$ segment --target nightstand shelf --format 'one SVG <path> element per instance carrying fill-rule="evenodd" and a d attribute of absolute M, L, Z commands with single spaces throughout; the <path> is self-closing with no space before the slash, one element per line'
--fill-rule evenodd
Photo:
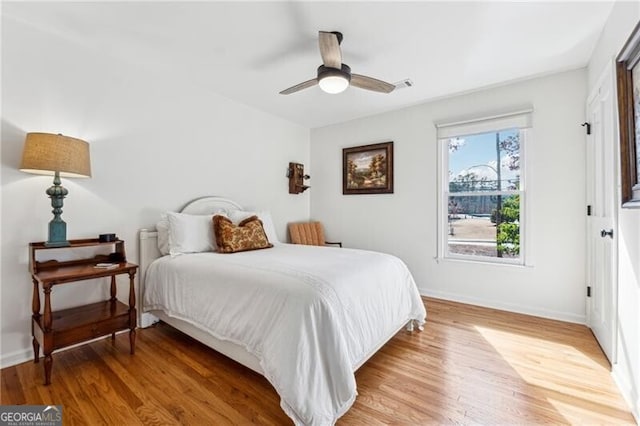
<path fill-rule="evenodd" d="M 135 339 L 136 317 L 134 279 L 138 266 L 126 261 L 124 241 L 120 240 L 104 243 L 96 239 L 70 240 L 70 246 L 55 249 L 63 250 L 111 245 L 115 250 L 110 254 L 72 260 L 59 261 L 55 260 L 37 261 L 37 253 L 41 250 L 50 250 L 42 242 L 30 244 L 30 268 L 33 282 L 32 319 L 32 328 L 34 356 L 34 362 L 38 364 L 41 345 L 44 354 L 45 385 L 51 384 L 52 351 L 109 334 L 114 338 L 117 331 L 129 329 L 130 353 L 135 354 Z M 56 311 L 52 311 L 51 306 L 52 288 L 57 285 L 100 278 L 110 277 L 110 296 L 108 300 Z M 129 300 L 127 305 L 117 300 L 116 275 L 129 274 Z M 96 264 L 105 262 L 114 263 L 111 268 L 97 268 Z M 40 287 L 44 294 L 44 309 L 41 314 Z"/>

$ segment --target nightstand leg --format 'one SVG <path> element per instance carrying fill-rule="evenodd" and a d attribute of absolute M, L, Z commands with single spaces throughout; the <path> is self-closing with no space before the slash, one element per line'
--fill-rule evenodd
<path fill-rule="evenodd" d="M 43 289 L 45 296 L 44 317 L 43 315 L 44 335 L 43 345 L 44 357 L 45 381 L 45 385 L 49 385 L 51 382 L 52 358 L 51 354 L 53 350 L 53 340 L 52 323 L 53 317 L 51 307 L 51 284 L 46 284 Z"/>
<path fill-rule="evenodd" d="M 110 290 L 110 301 L 115 302 L 116 300 L 117 288 L 116 283 L 116 279 L 115 275 L 111 277 Z"/>
<path fill-rule="evenodd" d="M 45 354 L 44 360 L 45 380 L 45 385 L 50 385 L 51 383 L 52 360 L 52 355 L 50 354 Z"/>
<path fill-rule="evenodd" d="M 136 333 L 135 329 L 137 324 L 137 317 L 135 292 L 134 279 L 136 271 L 132 269 L 129 273 L 130 288 L 129 289 L 129 315 L 130 337 L 129 335 L 130 343 L 130 351 L 131 355 L 135 354 L 135 343 Z"/>
<path fill-rule="evenodd" d="M 130 333 L 129 337 L 130 343 L 130 353 L 131 355 L 135 354 L 135 344 L 136 332 L 134 328 L 132 328 L 131 330 L 130 328 Z"/>
<path fill-rule="evenodd" d="M 32 329 L 32 334 L 33 338 L 32 342 L 34 353 L 34 363 L 39 363 L 39 354 L 40 346 L 38 341 L 36 340 L 34 330 L 36 322 L 40 319 L 40 305 L 39 288 L 39 284 L 36 279 L 32 279 L 33 285 L 32 308 L 32 312 L 33 312 L 31 325 Z"/>
<path fill-rule="evenodd" d="M 116 334 L 115 332 L 111 334 L 112 343 L 113 342 L 115 342 L 115 338 Z"/>
<path fill-rule="evenodd" d="M 40 346 L 38 342 L 34 336 L 32 343 L 34 354 L 34 363 L 39 363 L 39 354 Z"/>

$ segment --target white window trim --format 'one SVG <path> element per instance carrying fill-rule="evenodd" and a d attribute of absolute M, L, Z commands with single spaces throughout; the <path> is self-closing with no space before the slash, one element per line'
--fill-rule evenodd
<path fill-rule="evenodd" d="M 448 234 L 445 230 L 448 224 L 448 206 L 449 188 L 448 163 L 449 152 L 445 140 L 455 137 L 503 130 L 507 128 L 514 128 L 513 121 L 508 121 L 514 117 L 526 115 L 528 120 L 518 122 L 531 126 L 532 109 L 526 109 L 515 112 L 496 115 L 475 120 L 458 120 L 436 125 L 437 129 L 438 184 L 437 207 L 438 217 L 436 235 L 437 239 L 436 262 L 446 261 L 480 263 L 501 266 L 533 267 L 531 252 L 532 221 L 530 212 L 531 200 L 531 169 L 527 167 L 530 162 L 528 151 L 528 146 L 532 138 L 533 128 L 516 126 L 521 131 L 520 157 L 520 190 L 490 191 L 456 193 L 456 195 L 474 195 L 521 194 L 520 219 L 520 257 L 516 259 L 456 254 L 449 254 L 448 249 Z M 447 129 L 444 133 L 441 129 L 461 126 L 470 133 L 451 132 Z M 502 127 L 510 123 L 511 127 Z M 491 123 L 496 124 L 492 128 Z"/>

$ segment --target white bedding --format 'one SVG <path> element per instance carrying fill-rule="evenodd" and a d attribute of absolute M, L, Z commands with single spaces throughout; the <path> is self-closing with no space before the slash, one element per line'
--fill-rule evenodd
<path fill-rule="evenodd" d="M 222 340 L 229 340 L 242 346 L 258 358 L 266 377 L 280 395 L 282 408 L 296 424 L 313 425 L 331 425 L 350 408 L 356 398 L 355 366 L 389 335 L 412 319 L 422 326 L 426 313 L 413 279 L 405 264 L 396 257 L 376 252 L 337 248 L 279 244 L 270 249 L 231 254 L 199 253 L 175 257 L 165 256 L 154 261 L 147 270 L 143 308 L 147 310 L 161 310 L 169 315 L 189 322 Z"/>

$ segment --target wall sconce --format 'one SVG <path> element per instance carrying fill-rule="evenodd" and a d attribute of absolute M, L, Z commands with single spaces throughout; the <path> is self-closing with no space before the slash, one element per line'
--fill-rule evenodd
<path fill-rule="evenodd" d="M 287 172 L 287 176 L 289 179 L 289 194 L 298 194 L 303 192 L 310 187 L 304 184 L 304 180 L 310 179 L 310 175 L 304 174 L 304 168 L 303 164 L 290 162 L 289 167 Z"/>
<path fill-rule="evenodd" d="M 48 241 L 44 244 L 48 247 L 63 247 L 69 245 L 66 235 L 66 224 L 61 217 L 64 197 L 68 194 L 68 190 L 61 185 L 60 177 L 91 177 L 91 172 L 89 144 L 82 140 L 58 134 L 38 133 L 27 133 L 25 142 L 20 170 L 24 172 L 54 176 L 53 185 L 45 191 L 50 198 L 54 216 L 49 223 Z"/>

